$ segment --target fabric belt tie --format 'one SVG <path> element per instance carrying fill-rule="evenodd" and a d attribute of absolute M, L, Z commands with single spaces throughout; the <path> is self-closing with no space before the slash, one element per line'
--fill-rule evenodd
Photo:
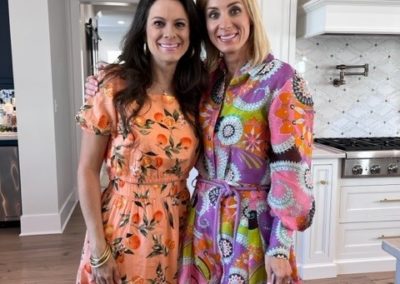
<path fill-rule="evenodd" d="M 234 226 L 234 238 L 236 241 L 236 235 L 240 220 L 240 210 L 241 198 L 240 191 L 255 191 L 261 189 L 268 190 L 268 185 L 241 185 L 235 186 L 237 185 L 231 185 L 223 180 L 210 180 L 202 178 L 198 178 L 197 181 L 203 183 L 218 187 L 220 190 L 219 195 L 216 201 L 216 213 L 214 217 L 213 230 L 214 228 L 214 251 L 217 252 L 219 251 L 218 246 L 218 234 L 220 226 L 221 220 L 220 212 L 221 210 L 221 206 L 222 200 L 226 198 L 232 196 L 236 196 L 237 200 L 236 214 Z"/>

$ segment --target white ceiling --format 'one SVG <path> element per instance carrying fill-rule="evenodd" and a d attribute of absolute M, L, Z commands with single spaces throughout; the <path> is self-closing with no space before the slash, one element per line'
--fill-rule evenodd
<path fill-rule="evenodd" d="M 120 29 L 127 30 L 132 22 L 136 9 L 136 5 L 131 4 L 126 6 L 101 5 L 93 5 L 94 11 L 98 17 L 98 28 L 105 30 L 111 30 L 115 29 L 116 30 Z"/>

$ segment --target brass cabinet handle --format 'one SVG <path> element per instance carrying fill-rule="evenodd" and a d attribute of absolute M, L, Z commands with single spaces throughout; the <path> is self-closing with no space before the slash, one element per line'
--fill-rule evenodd
<path fill-rule="evenodd" d="M 322 180 L 319 182 L 321 185 L 325 185 L 329 183 L 328 182 L 324 180 Z"/>
<path fill-rule="evenodd" d="M 400 238 L 400 235 L 394 236 L 390 236 L 380 235 L 382 236 L 376 238 L 379 240 L 391 239 Z"/>
<path fill-rule="evenodd" d="M 390 199 L 384 198 L 383 200 L 379 200 L 380 203 L 389 203 L 396 202 L 400 202 L 400 199 Z"/>

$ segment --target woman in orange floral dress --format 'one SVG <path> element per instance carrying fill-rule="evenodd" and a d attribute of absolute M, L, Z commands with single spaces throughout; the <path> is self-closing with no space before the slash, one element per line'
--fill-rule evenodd
<path fill-rule="evenodd" d="M 78 184 L 80 203 L 87 228 L 87 234 L 77 277 L 77 283 L 175 283 L 178 269 L 179 246 L 190 196 L 186 186 L 186 179 L 197 158 L 199 133 L 195 121 L 198 112 L 197 108 L 205 76 L 200 59 L 200 42 L 198 17 L 192 0 L 140 0 L 132 26 L 126 36 L 119 64 L 109 65 L 105 71 L 106 75 L 100 86 L 99 94 L 87 100 L 76 117 L 83 130 L 81 153 L 78 172 Z M 100 188 L 99 174 L 102 162 L 106 161 L 110 183 L 102 194 Z"/>

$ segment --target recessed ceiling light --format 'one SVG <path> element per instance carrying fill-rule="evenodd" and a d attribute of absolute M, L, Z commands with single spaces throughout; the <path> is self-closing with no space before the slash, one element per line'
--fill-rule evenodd
<path fill-rule="evenodd" d="M 130 4 L 131 3 L 116 2 L 104 2 L 100 4 L 106 5 L 119 6 L 129 6 Z"/>
<path fill-rule="evenodd" d="M 119 20 L 117 23 L 121 25 L 124 25 L 125 23 L 125 21 Z"/>

